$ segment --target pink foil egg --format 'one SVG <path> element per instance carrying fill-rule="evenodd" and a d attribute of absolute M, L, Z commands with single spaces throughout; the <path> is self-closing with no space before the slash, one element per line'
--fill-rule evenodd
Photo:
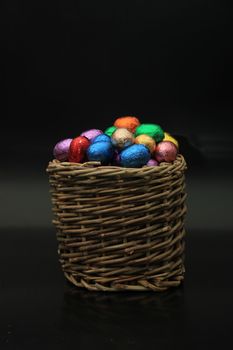
<path fill-rule="evenodd" d="M 159 143 L 158 143 L 155 149 L 154 158 L 159 162 L 172 162 L 176 159 L 178 151 L 176 146 L 172 142 L 168 141 L 163 141 Z"/>
<path fill-rule="evenodd" d="M 101 134 L 103 134 L 103 132 L 101 130 L 97 129 L 92 129 L 82 132 L 80 136 L 83 136 L 87 138 L 87 139 L 91 141 L 96 137 Z"/>
<path fill-rule="evenodd" d="M 155 159 L 151 159 L 147 162 L 146 166 L 158 166 L 158 161 L 154 160 Z"/>
<path fill-rule="evenodd" d="M 69 148 L 72 141 L 72 139 L 70 138 L 62 140 L 56 144 L 53 150 L 53 154 L 56 159 L 62 162 L 65 161 L 69 160 L 68 159 Z"/>

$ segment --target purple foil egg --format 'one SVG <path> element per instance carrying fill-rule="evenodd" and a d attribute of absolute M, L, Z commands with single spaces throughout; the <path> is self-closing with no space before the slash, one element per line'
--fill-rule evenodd
<path fill-rule="evenodd" d="M 62 162 L 63 161 L 67 161 L 68 159 L 68 154 L 70 145 L 73 139 L 69 138 L 61 141 L 56 144 L 53 150 L 53 154 L 56 159 Z"/>
<path fill-rule="evenodd" d="M 103 132 L 101 130 L 97 129 L 92 129 L 85 131 L 83 133 L 82 132 L 80 136 L 84 136 L 90 140 L 91 141 L 96 137 L 101 134 L 103 134 Z"/>
<path fill-rule="evenodd" d="M 112 165 L 116 166 L 120 166 L 120 156 L 117 150 L 115 150 L 112 161 Z"/>
<path fill-rule="evenodd" d="M 158 166 L 159 163 L 155 160 L 154 159 L 150 159 L 147 163 L 146 166 Z"/>

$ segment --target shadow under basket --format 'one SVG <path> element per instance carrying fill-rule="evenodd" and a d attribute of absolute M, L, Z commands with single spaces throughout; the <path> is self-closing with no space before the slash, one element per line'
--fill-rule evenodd
<path fill-rule="evenodd" d="M 58 250 L 60 262 L 66 278 L 77 287 L 95 291 L 122 291 L 126 290 L 139 291 L 163 291 L 181 284 L 184 278 L 184 238 L 185 234 L 184 221 L 186 210 L 185 176 L 186 164 L 183 156 L 179 154 L 176 160 L 172 163 L 161 163 L 158 167 L 127 168 L 112 166 L 99 166 L 94 162 L 89 162 L 82 164 L 54 161 L 50 162 L 47 169 L 51 187 L 54 221 L 57 230 Z"/>

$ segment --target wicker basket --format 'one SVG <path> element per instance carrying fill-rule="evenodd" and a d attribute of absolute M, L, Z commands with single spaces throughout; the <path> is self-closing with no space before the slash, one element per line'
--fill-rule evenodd
<path fill-rule="evenodd" d="M 173 163 L 161 163 L 158 167 L 126 168 L 110 166 L 97 166 L 92 162 L 82 164 L 54 161 L 50 162 L 47 169 L 51 186 L 53 209 L 55 217 L 53 222 L 57 229 L 57 237 L 59 244 L 58 252 L 62 268 L 67 279 L 77 287 L 95 291 L 121 291 L 125 290 L 144 291 L 148 290 L 161 291 L 180 285 L 184 277 L 184 219 L 186 211 L 185 200 L 185 180 L 184 173 L 187 166 L 182 155 L 178 155 L 177 160 Z"/>

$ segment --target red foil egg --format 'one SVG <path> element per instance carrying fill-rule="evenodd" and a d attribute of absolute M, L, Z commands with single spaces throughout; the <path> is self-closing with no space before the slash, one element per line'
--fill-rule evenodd
<path fill-rule="evenodd" d="M 155 149 L 154 158 L 159 162 L 172 162 L 176 159 L 178 151 L 176 146 L 172 142 L 168 141 L 163 141 L 159 143 L 158 143 Z"/>
<path fill-rule="evenodd" d="M 70 145 L 69 152 L 69 162 L 82 163 L 84 160 L 86 155 L 86 151 L 90 144 L 90 142 L 86 137 L 82 136 L 77 136 L 79 137 L 74 138 L 71 143 Z"/>

